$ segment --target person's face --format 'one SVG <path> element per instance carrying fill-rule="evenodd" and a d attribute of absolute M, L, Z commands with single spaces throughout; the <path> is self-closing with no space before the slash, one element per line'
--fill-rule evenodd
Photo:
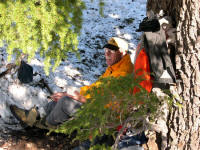
<path fill-rule="evenodd" d="M 105 51 L 106 64 L 109 66 L 110 66 L 116 63 L 121 60 L 122 56 L 122 55 L 119 50 L 115 51 L 107 48 L 104 49 Z"/>

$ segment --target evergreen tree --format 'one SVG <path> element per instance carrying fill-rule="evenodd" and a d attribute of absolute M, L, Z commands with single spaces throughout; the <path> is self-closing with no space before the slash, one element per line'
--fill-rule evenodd
<path fill-rule="evenodd" d="M 14 53 L 18 57 L 23 53 L 28 55 L 28 62 L 34 57 L 36 52 L 39 52 L 41 57 L 45 58 L 44 62 L 45 66 L 44 69 L 47 75 L 51 66 L 53 63 L 53 71 L 60 64 L 61 60 L 66 58 L 69 51 L 76 52 L 78 44 L 78 40 L 77 38 L 80 33 L 82 22 L 82 11 L 85 7 L 83 2 L 80 0 L 49 0 L 45 1 L 39 0 L 0 0 L 0 41 L 2 45 L 6 44 L 7 46 L 8 59 L 9 61 Z"/>

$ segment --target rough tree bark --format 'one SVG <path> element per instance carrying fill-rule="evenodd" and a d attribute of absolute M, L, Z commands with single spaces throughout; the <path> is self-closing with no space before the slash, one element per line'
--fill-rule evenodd
<path fill-rule="evenodd" d="M 168 120 L 166 123 L 168 127 L 167 142 L 167 149 L 176 150 L 200 150 L 200 0 L 147 0 L 147 10 L 153 10 L 156 14 L 162 9 L 168 15 L 173 18 L 174 24 L 177 30 L 176 39 L 176 47 L 175 45 L 176 53 L 175 59 L 176 61 L 176 71 L 177 77 L 181 80 L 180 84 L 177 84 L 178 93 L 182 99 L 181 102 L 183 107 L 177 107 L 173 106 L 171 113 L 170 112 L 168 116 Z"/>

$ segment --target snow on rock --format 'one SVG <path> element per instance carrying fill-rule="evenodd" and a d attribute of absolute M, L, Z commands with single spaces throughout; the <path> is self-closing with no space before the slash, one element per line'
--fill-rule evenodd
<path fill-rule="evenodd" d="M 87 8 L 83 11 L 83 18 L 84 20 L 80 37 L 79 38 L 79 50 L 81 58 L 80 59 L 76 58 L 75 54 L 71 53 L 68 54 L 68 59 L 62 62 L 58 68 L 48 76 L 45 75 L 43 69 L 43 60 L 37 53 L 35 58 L 29 63 L 33 68 L 34 75 L 32 84 L 22 84 L 18 81 L 16 69 L 14 69 L 7 75 L 1 78 L 0 79 L 0 96 L 1 94 L 0 103 L 0 130 L 5 132 L 10 129 L 22 129 L 19 123 L 11 113 L 8 105 L 14 104 L 25 109 L 29 109 L 34 106 L 43 106 L 49 102 L 48 96 L 51 96 L 48 90 L 40 85 L 40 81 L 43 79 L 49 86 L 53 92 L 61 92 L 63 91 L 72 92 L 82 86 L 91 84 L 104 72 L 106 67 L 104 53 L 102 47 L 110 37 L 115 36 L 123 38 L 128 41 L 130 50 L 133 54 L 131 55 L 134 59 L 134 50 L 136 47 L 140 34 L 134 31 L 138 28 L 139 23 L 146 15 L 146 0 L 105 0 L 104 11 L 104 16 L 99 15 L 99 9 L 98 0 L 90 1 L 92 0 L 84 0 Z M 11 62 L 7 62 L 7 56 L 5 48 L 0 48 L 0 73 L 5 72 L 7 64 L 14 62 L 14 58 Z"/>

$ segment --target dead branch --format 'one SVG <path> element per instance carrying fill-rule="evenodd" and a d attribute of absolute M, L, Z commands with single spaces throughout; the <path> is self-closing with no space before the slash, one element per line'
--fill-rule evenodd
<path fill-rule="evenodd" d="M 52 95 L 53 93 L 46 81 L 43 79 L 42 78 L 39 82 L 39 84 L 42 88 L 46 88 L 48 92 Z"/>
<path fill-rule="evenodd" d="M 7 74 L 11 72 L 12 69 L 16 67 L 16 64 L 12 63 L 8 64 L 7 63 L 6 69 L 7 67 L 7 70 L 1 73 L 0 74 L 0 78 L 1 78 Z"/>

